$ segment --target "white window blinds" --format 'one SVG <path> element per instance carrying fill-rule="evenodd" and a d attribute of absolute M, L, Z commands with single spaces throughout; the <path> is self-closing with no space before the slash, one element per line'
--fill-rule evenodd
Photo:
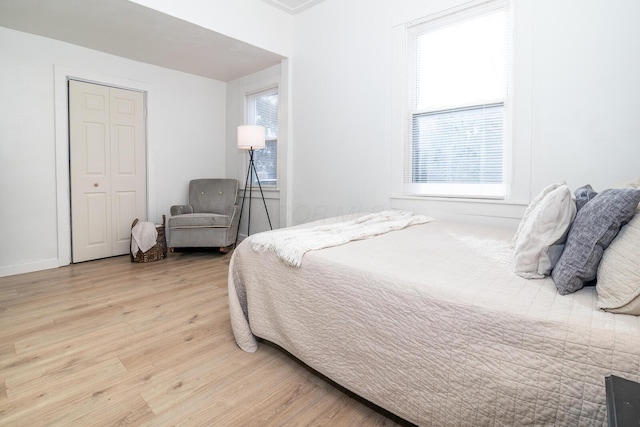
<path fill-rule="evenodd" d="M 496 1 L 408 27 L 408 100 L 407 127 L 405 145 L 404 192 L 410 194 L 467 197 L 504 197 L 506 191 L 505 162 L 507 125 L 510 22 L 507 2 Z"/>

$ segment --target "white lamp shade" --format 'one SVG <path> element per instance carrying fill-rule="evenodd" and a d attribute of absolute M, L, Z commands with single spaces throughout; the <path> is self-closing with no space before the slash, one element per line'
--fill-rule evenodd
<path fill-rule="evenodd" d="M 247 150 L 252 149 L 257 150 L 265 148 L 265 129 L 263 126 L 251 125 L 240 125 L 237 130 L 237 144 L 239 149 L 245 149 Z"/>

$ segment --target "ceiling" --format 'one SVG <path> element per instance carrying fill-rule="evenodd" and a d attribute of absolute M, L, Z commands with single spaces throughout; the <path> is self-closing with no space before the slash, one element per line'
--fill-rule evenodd
<path fill-rule="evenodd" d="M 265 2 L 288 12 L 292 14 L 295 14 L 307 9 L 319 3 L 324 0 L 262 0 Z"/>
<path fill-rule="evenodd" d="M 0 26 L 20 31 L 39 35 L 130 59 L 226 82 L 278 64 L 284 57 L 274 53 L 223 35 L 191 23 L 126 0 L 0 0 Z M 268 3 L 294 14 L 323 0 L 263 0 Z"/>

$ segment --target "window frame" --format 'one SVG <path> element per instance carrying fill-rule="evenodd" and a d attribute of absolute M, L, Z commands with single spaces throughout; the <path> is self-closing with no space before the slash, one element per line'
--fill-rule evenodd
<path fill-rule="evenodd" d="M 427 17 L 404 24 L 404 57 L 403 88 L 404 98 L 402 118 L 403 125 L 401 179 L 401 195 L 407 196 L 466 199 L 482 199 L 505 200 L 509 198 L 512 184 L 511 159 L 513 148 L 512 130 L 513 118 L 512 102 L 513 44 L 514 29 L 512 16 L 513 8 L 510 0 L 489 0 L 475 2 L 455 10 Z M 506 92 L 504 97 L 476 103 L 450 104 L 445 107 L 430 108 L 417 110 L 418 87 L 416 83 L 418 78 L 417 73 L 418 67 L 410 65 L 418 60 L 417 38 L 428 32 L 447 27 L 497 11 L 504 10 L 507 18 L 506 28 L 505 77 Z M 502 182 L 498 184 L 414 183 L 412 160 L 414 118 L 428 113 L 453 111 L 463 109 L 477 108 L 490 104 L 502 104 L 504 108 L 502 151 Z"/>
<path fill-rule="evenodd" d="M 276 113 L 276 118 L 278 121 L 278 136 L 272 138 L 266 137 L 265 143 L 274 141 L 279 150 L 278 143 L 280 132 L 279 114 L 280 104 L 279 84 L 275 84 L 260 89 L 245 93 L 244 99 L 245 103 L 245 123 L 252 125 L 256 125 L 256 99 L 262 96 L 267 96 L 278 95 L 278 105 Z M 279 157 L 280 153 L 276 153 L 275 176 L 276 174 L 275 184 L 269 183 L 265 183 L 260 179 L 260 185 L 263 189 L 270 190 L 279 190 L 280 176 L 280 169 L 279 165 L 280 161 Z M 244 165 L 243 170 L 247 171 L 249 160 L 247 155 L 244 160 Z M 261 151 L 257 149 L 254 153 L 254 161 L 256 155 Z M 252 185 L 257 187 L 257 182 L 253 182 Z M 246 181 L 246 174 L 242 179 Z M 248 182 L 244 182 L 244 186 L 246 186 Z M 249 177 L 253 179 L 253 174 Z"/>

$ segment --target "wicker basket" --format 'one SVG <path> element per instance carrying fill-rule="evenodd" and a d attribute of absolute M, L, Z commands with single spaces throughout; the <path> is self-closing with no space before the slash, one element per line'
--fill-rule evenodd
<path fill-rule="evenodd" d="M 167 256 L 167 247 L 165 231 L 165 215 L 162 216 L 162 224 L 155 226 L 158 234 L 156 244 L 151 248 L 145 252 L 138 250 L 135 256 L 130 252 L 130 257 L 132 262 L 143 263 L 157 261 L 163 259 Z M 138 222 L 137 217 L 133 222 L 131 228 L 133 228 Z"/>

